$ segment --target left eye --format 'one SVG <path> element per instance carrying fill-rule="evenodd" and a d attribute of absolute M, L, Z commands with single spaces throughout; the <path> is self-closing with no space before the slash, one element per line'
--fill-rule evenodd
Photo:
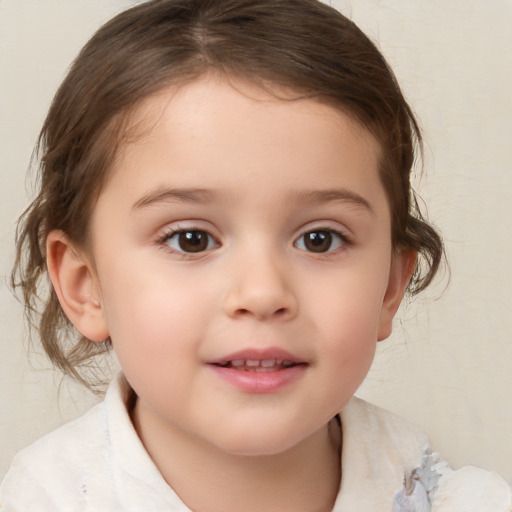
<path fill-rule="evenodd" d="M 347 243 L 347 239 L 342 234 L 335 231 L 323 229 L 324 230 L 314 230 L 306 232 L 298 238 L 294 245 L 299 249 L 316 253 L 324 253 L 338 249 Z"/>
<path fill-rule="evenodd" d="M 192 253 L 199 253 L 216 247 L 219 245 L 212 236 L 205 231 L 191 229 L 189 230 L 184 230 L 176 231 L 165 238 L 164 241 L 170 248 L 179 252 Z"/>

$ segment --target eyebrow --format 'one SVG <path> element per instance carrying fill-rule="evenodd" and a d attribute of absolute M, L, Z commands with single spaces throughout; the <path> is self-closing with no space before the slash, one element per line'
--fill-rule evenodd
<path fill-rule="evenodd" d="M 357 193 L 347 189 L 327 189 L 325 190 L 303 191 L 298 191 L 293 193 L 294 199 L 298 202 L 303 202 L 315 204 L 326 204 L 338 202 L 350 203 L 365 210 L 374 215 L 375 211 L 369 201 Z"/>
<path fill-rule="evenodd" d="M 206 203 L 213 200 L 214 194 L 211 190 L 198 188 L 161 188 L 159 187 L 145 194 L 132 205 L 132 211 L 135 211 L 143 209 L 159 203 L 171 202 L 182 203 Z"/>
<path fill-rule="evenodd" d="M 213 191 L 209 189 L 197 188 L 165 188 L 159 187 L 145 194 L 133 204 L 132 211 L 141 210 L 156 204 L 168 202 L 179 203 L 205 203 L 212 202 L 217 194 Z M 347 189 L 325 189 L 327 190 L 299 191 L 293 191 L 292 196 L 293 200 L 298 203 L 321 204 L 327 204 L 337 202 L 349 203 L 366 210 L 373 214 L 375 213 L 369 201 L 360 195 Z"/>

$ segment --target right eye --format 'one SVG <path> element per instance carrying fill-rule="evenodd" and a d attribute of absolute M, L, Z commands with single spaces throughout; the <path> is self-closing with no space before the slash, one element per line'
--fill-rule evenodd
<path fill-rule="evenodd" d="M 162 242 L 173 250 L 178 252 L 189 253 L 198 253 L 212 249 L 219 246 L 218 242 L 208 233 L 206 231 L 193 229 L 183 229 L 174 231 L 168 234 L 163 238 Z"/>

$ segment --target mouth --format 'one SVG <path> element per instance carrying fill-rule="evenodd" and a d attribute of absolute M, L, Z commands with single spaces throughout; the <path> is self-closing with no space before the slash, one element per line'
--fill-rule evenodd
<path fill-rule="evenodd" d="M 296 363 L 291 360 L 285 359 L 235 359 L 214 363 L 213 364 L 222 368 L 231 368 L 237 370 L 249 372 L 273 372 L 291 368 L 299 364 L 306 364 L 304 363 Z"/>
<path fill-rule="evenodd" d="M 258 394 L 276 393 L 297 381 L 306 373 L 309 363 L 284 350 L 277 348 L 253 349 L 239 351 L 218 359 L 209 361 L 208 365 L 218 377 L 229 385 L 245 393 Z"/>
<path fill-rule="evenodd" d="M 250 372 L 270 372 L 284 370 L 300 365 L 307 365 L 306 361 L 283 349 L 277 347 L 271 348 L 245 349 L 238 351 L 217 359 L 208 361 L 208 363 L 218 367 Z"/>

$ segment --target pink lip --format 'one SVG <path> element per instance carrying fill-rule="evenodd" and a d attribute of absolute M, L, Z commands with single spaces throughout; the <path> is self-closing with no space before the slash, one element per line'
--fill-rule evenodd
<path fill-rule="evenodd" d="M 287 386 L 301 377 L 304 373 L 308 366 L 307 362 L 282 349 L 274 348 L 267 349 L 254 349 L 242 350 L 217 359 L 211 360 L 207 362 L 208 366 L 224 381 L 243 392 L 255 394 L 275 393 Z M 220 366 L 221 364 L 236 360 L 266 361 L 270 360 L 289 361 L 295 364 L 292 366 L 279 368 L 272 371 L 248 371 L 231 367 Z"/>

